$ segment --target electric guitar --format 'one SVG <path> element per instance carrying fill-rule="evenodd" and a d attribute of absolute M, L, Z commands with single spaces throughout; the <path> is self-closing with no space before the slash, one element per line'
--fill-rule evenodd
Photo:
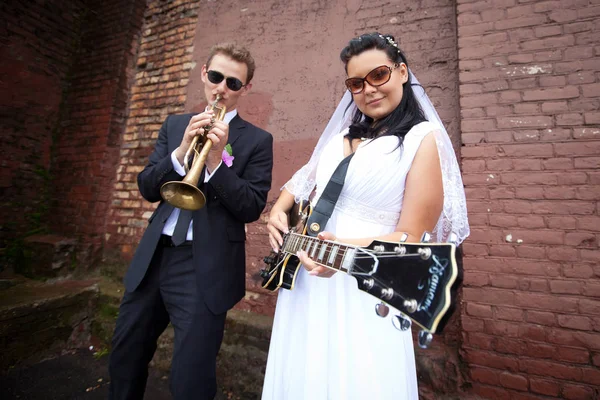
<path fill-rule="evenodd" d="M 432 333 L 440 333 L 453 310 L 458 287 L 461 281 L 462 274 L 456 264 L 456 245 L 452 243 L 428 243 L 428 234 L 424 234 L 421 243 L 417 243 L 373 241 L 368 247 L 361 247 L 329 241 L 306 235 L 306 222 L 311 213 L 310 203 L 304 202 L 295 207 L 290 216 L 291 228 L 289 233 L 283 235 L 283 243 L 278 253 L 273 252 L 263 260 L 269 268 L 261 270 L 262 287 L 275 292 L 280 288 L 292 290 L 301 265 L 296 254 L 300 249 L 306 251 L 312 260 L 325 267 L 348 274 L 356 278 L 359 289 L 383 301 L 376 306 L 376 313 L 382 317 L 387 316 L 389 310 L 388 303 L 402 313 L 391 320 L 398 329 L 405 330 L 410 327 L 410 319 L 424 329 L 419 334 L 419 345 L 426 348 L 432 338 Z"/>

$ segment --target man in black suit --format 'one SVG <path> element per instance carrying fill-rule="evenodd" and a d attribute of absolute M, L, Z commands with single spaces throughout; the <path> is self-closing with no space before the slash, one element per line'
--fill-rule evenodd
<path fill-rule="evenodd" d="M 216 393 L 216 358 L 222 341 L 226 314 L 245 295 L 245 224 L 257 220 L 263 211 L 271 184 L 273 156 L 273 139 L 269 133 L 243 120 L 236 112 L 237 100 L 250 90 L 255 66 L 250 53 L 244 48 L 231 44 L 221 44 L 213 47 L 201 74 L 207 102 L 212 103 L 220 95 L 219 106 L 226 106 L 224 121 L 215 120 L 215 112 L 208 110 L 202 113 L 169 116 L 161 127 L 154 151 L 150 156 L 148 164 L 138 176 L 139 190 L 146 200 L 160 203 L 151 217 L 125 277 L 126 290 L 121 305 L 113 338 L 109 369 L 111 379 L 109 399 L 143 399 L 149 364 L 156 349 L 157 339 L 171 321 L 175 335 L 170 382 L 170 388 L 174 399 L 212 400 Z M 205 207 L 193 212 L 175 208 L 161 199 L 160 188 L 167 181 L 182 180 L 185 173 L 183 165 L 185 152 L 196 135 L 212 125 L 206 137 L 213 142 L 198 183 L 207 199 Z"/>

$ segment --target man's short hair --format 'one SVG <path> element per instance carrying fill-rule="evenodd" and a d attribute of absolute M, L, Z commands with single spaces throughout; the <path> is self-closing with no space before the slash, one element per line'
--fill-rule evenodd
<path fill-rule="evenodd" d="M 225 55 L 238 62 L 246 64 L 247 68 L 247 75 L 245 84 L 248 84 L 252 80 L 255 69 L 255 62 L 249 51 L 245 47 L 232 43 L 220 43 L 211 47 L 208 59 L 206 63 L 207 68 L 209 67 L 213 57 L 217 54 Z"/>

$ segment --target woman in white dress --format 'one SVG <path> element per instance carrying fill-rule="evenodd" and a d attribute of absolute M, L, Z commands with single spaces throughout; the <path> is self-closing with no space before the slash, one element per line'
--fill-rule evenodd
<path fill-rule="evenodd" d="M 348 76 L 346 83 L 348 91 L 332 117 L 310 160 L 285 186 L 271 212 L 268 227 L 271 245 L 276 252 L 282 244 L 282 232 L 287 232 L 289 212 L 296 201 L 307 199 L 314 188 L 313 206 L 317 202 L 333 172 L 343 158 L 353 152 L 344 185 L 335 208 L 320 238 L 353 245 L 368 246 L 374 239 L 395 242 L 408 233 L 408 242 L 418 242 L 423 232 L 432 232 L 435 241 L 444 241 L 452 231 L 461 242 L 468 234 L 464 193 L 458 165 L 448 136 L 423 90 L 410 72 L 405 57 L 391 36 L 372 33 L 351 40 L 340 54 Z M 304 267 L 300 269 L 293 290 L 280 290 L 277 305 L 262 396 L 262 400 L 410 400 L 419 398 L 411 330 L 399 331 L 386 319 L 378 317 L 373 311 L 379 300 L 359 290 L 354 277 L 316 265 L 304 251 L 297 253 Z"/>

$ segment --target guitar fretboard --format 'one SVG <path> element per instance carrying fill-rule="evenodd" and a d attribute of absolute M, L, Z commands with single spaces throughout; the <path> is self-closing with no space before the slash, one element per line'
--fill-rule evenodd
<path fill-rule="evenodd" d="M 317 263 L 326 267 L 342 271 L 348 273 L 353 263 L 356 252 L 356 247 L 344 245 L 334 242 L 326 241 L 313 237 L 291 233 L 284 238 L 284 242 L 281 251 L 294 255 L 300 250 L 306 251 L 310 258 Z"/>

